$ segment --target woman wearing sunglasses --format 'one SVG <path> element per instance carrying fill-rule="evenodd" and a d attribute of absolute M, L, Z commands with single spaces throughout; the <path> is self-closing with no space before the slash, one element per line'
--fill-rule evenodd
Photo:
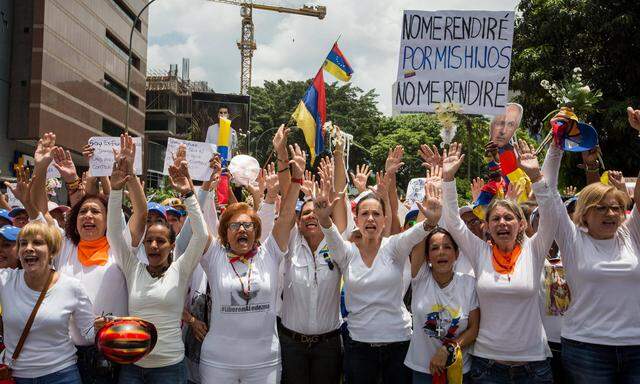
<path fill-rule="evenodd" d="M 307 157 L 297 144 L 289 149 L 292 153 L 290 164 L 292 172 L 291 184 L 280 207 L 279 215 L 271 234 L 260 244 L 262 224 L 257 212 L 246 203 L 230 204 L 220 217 L 217 237 L 202 257 L 201 264 L 207 276 L 212 292 L 211 327 L 204 340 L 200 357 L 200 375 L 203 384 L 248 383 L 276 384 L 280 382 L 280 347 L 276 325 L 276 302 L 278 294 L 278 271 L 281 260 L 287 250 L 291 227 L 295 220 L 295 208 L 301 185 Z"/>
<path fill-rule="evenodd" d="M 562 358 L 566 374 L 574 383 L 640 383 L 640 318 L 637 313 L 640 306 L 640 213 L 637 206 L 640 201 L 640 183 L 636 182 L 634 194 L 635 206 L 627 220 L 624 215 L 630 201 L 627 192 L 599 182 L 588 185 L 580 192 L 572 220 L 567 214 L 558 214 L 556 241 L 559 247 L 567 281 L 571 292 L 571 302 L 565 314 L 561 332 Z M 632 109 L 629 113 L 629 123 L 636 129 L 640 130 L 640 111 Z M 557 213 L 563 212 L 562 200 L 558 194 L 555 200 Z M 557 175 L 560 160 L 555 163 L 552 175 Z M 552 146 L 551 151 L 562 154 L 560 149 Z"/>

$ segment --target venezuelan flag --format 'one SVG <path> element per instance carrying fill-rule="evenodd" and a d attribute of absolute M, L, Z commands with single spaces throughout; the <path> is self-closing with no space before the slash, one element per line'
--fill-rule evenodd
<path fill-rule="evenodd" d="M 326 71 L 330 73 L 338 79 L 346 82 L 350 80 L 353 71 L 348 61 L 339 48 L 336 41 L 333 46 L 327 57 L 324 62 L 323 66 Z"/>
<path fill-rule="evenodd" d="M 219 127 L 217 143 L 217 150 L 220 155 L 223 168 L 226 164 L 230 159 L 230 155 L 229 149 L 231 138 L 231 121 L 225 118 L 219 118 Z"/>
<path fill-rule="evenodd" d="M 324 138 L 322 133 L 322 129 L 326 119 L 326 100 L 325 87 L 322 68 L 318 72 L 309 88 L 291 116 L 296 120 L 297 124 L 303 131 L 306 143 L 309 147 L 311 158 L 311 162 L 313 163 L 316 155 L 322 152 L 324 148 Z"/>

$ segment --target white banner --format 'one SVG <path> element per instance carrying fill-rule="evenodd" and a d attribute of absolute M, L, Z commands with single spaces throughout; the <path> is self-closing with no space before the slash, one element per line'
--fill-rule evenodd
<path fill-rule="evenodd" d="M 212 170 L 209 166 L 209 161 L 217 149 L 216 145 L 210 143 L 182 140 L 173 138 L 169 138 L 167 144 L 164 163 L 163 174 L 168 175 L 168 169 L 171 164 L 173 164 L 173 155 L 177 152 L 179 144 L 185 144 L 189 172 L 192 179 L 195 180 L 205 181 L 210 178 Z"/>
<path fill-rule="evenodd" d="M 110 176 L 112 172 L 115 159 L 114 160 L 113 148 L 119 150 L 120 146 L 120 137 L 99 136 L 97 137 L 91 137 L 87 143 L 95 149 L 94 154 L 89 163 L 89 171 L 91 176 L 95 177 Z M 142 175 L 142 139 L 139 137 L 134 137 L 132 141 L 136 144 L 136 149 L 134 161 L 134 170 L 136 175 Z"/>
<path fill-rule="evenodd" d="M 424 186 L 426 182 L 426 178 L 414 178 L 409 181 L 407 188 L 407 191 L 405 201 L 412 204 L 418 202 L 422 202 L 425 196 Z"/>
<path fill-rule="evenodd" d="M 393 113 L 404 113 L 434 112 L 435 106 L 440 103 L 453 103 L 461 105 L 463 114 L 480 114 L 497 115 L 503 113 L 507 102 L 514 24 L 514 11 L 423 11 L 405 10 L 403 18 L 397 80 L 393 87 Z"/>

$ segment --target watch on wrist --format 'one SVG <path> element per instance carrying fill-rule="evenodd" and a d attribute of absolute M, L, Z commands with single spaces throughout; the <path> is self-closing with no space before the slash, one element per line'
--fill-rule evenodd
<path fill-rule="evenodd" d="M 186 193 L 181 195 L 182 200 L 183 199 L 186 199 L 194 195 L 194 191 L 192 190 L 191 190 Z"/>

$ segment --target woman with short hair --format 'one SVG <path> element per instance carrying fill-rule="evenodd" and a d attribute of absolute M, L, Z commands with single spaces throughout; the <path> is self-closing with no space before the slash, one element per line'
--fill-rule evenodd
<path fill-rule="evenodd" d="M 489 204 L 486 215 L 486 228 L 490 238 L 490 243 L 478 238 L 465 225 L 459 215 L 455 176 L 464 158 L 461 145 L 453 142 L 443 158 L 443 215 L 446 227 L 472 264 L 477 281 L 477 293 L 482 313 L 482 320 L 474 346 L 471 373 L 474 383 L 549 383 L 553 380 L 548 359 L 551 355 L 543 328 L 539 307 L 540 278 L 546 254 L 552 243 L 555 229 L 552 223 L 554 218 L 552 194 L 541 172 L 535 153 L 522 139 L 516 149 L 519 154 L 518 165 L 533 182 L 533 189 L 539 204 L 540 230 L 530 239 L 524 234 L 527 223 L 520 206 L 510 200 L 496 199 Z"/>
<path fill-rule="evenodd" d="M 12 269 L 8 268 L 0 270 L 0 300 L 3 312 L 4 338 L 6 348 L 2 353 L 1 361 L 12 366 L 14 378 L 17 384 L 29 384 L 33 383 L 52 384 L 66 383 L 82 384 L 76 361 L 76 350 L 69 334 L 71 316 L 87 342 L 94 341 L 94 316 L 90 300 L 80 281 L 72 277 L 56 272 L 51 266 L 54 258 L 60 251 L 62 240 L 59 230 L 45 223 L 36 221 L 29 223 L 23 227 L 17 239 L 17 251 L 23 269 Z M 25 326 L 43 290 L 46 292 L 19 355 L 16 360 L 11 360 Z"/>

